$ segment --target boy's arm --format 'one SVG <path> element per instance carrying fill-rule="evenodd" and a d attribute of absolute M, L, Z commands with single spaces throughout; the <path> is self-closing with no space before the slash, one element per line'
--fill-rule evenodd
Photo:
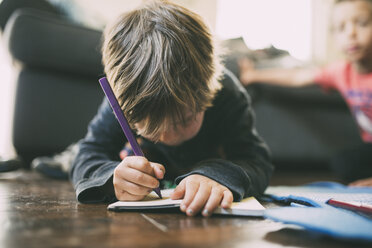
<path fill-rule="evenodd" d="M 107 101 L 105 100 L 100 107 L 97 114 L 90 123 L 88 128 L 88 132 L 85 138 L 80 141 L 79 146 L 79 151 L 73 163 L 71 173 L 71 177 L 76 193 L 77 198 L 79 202 L 87 203 L 100 202 L 109 202 L 115 199 L 115 195 L 112 182 L 113 173 L 120 160 L 118 156 L 121 148 L 125 145 L 126 139 Z"/>
<path fill-rule="evenodd" d="M 264 83 L 282 86 L 293 87 L 300 87 L 315 83 L 314 82 L 315 76 L 319 73 L 319 69 L 311 67 L 289 69 L 281 68 L 265 69 L 259 70 L 255 69 L 252 63 L 246 59 L 239 60 L 240 76 L 240 80 L 243 85 L 248 85 L 252 83 Z"/>

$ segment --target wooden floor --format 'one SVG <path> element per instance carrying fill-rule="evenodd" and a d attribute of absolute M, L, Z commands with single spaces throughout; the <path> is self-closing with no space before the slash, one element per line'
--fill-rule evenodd
<path fill-rule="evenodd" d="M 198 217 L 187 217 L 180 212 L 170 213 L 118 213 L 107 211 L 105 204 L 83 205 L 76 201 L 73 189 L 69 182 L 48 179 L 30 171 L 19 171 L 8 173 L 0 174 L 0 247 L 10 248 L 15 247 L 95 247 L 99 248 L 108 247 L 212 247 L 216 248 L 221 247 L 252 247 L 257 248 L 272 247 L 369 247 L 361 244 L 346 243 L 314 234 L 295 227 L 259 218 L 212 217 L 208 218 Z M 273 177 L 273 183 L 280 182 L 279 178 Z M 300 181 L 301 176 L 297 175 L 296 180 Z M 303 175 L 304 181 L 308 180 Z"/>

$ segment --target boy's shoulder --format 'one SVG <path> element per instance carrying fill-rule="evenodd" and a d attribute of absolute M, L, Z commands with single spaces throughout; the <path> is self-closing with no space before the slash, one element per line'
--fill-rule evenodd
<path fill-rule="evenodd" d="M 352 69 L 351 63 L 347 61 L 335 61 L 337 62 L 332 62 L 324 66 L 323 70 L 330 71 L 328 72 L 338 73 L 350 70 L 351 69 Z"/>
<path fill-rule="evenodd" d="M 321 85 L 328 87 L 334 87 L 339 84 L 345 80 L 346 75 L 349 75 L 352 71 L 352 67 L 350 63 L 346 61 L 336 61 L 338 62 L 333 62 L 328 64 L 324 66 L 316 73 L 314 77 L 314 81 Z"/>

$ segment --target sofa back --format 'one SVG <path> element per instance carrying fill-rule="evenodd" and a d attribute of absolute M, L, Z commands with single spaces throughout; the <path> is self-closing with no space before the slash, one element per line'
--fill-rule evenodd
<path fill-rule="evenodd" d="M 101 32 L 82 27 L 72 23 L 56 15 L 40 11 L 28 9 L 19 9 L 12 15 L 6 26 L 4 36 L 11 56 L 15 64 L 15 81 L 16 87 L 14 116 L 12 122 L 12 140 L 17 153 L 27 162 L 37 156 L 52 154 L 62 150 L 72 143 L 84 137 L 89 122 L 96 112 L 103 98 L 103 94 L 97 81 L 103 72 L 101 61 L 100 48 Z"/>

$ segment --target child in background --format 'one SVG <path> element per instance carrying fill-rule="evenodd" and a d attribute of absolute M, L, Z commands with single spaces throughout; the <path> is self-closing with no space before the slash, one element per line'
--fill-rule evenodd
<path fill-rule="evenodd" d="M 71 175 L 78 199 L 82 203 L 141 200 L 154 188 L 158 187 L 160 179 L 175 180 L 177 186 L 172 196 L 173 199 L 183 199 L 180 209 L 191 217 L 199 212 L 208 217 L 218 206 L 229 207 L 233 200 L 238 201 L 247 196 L 259 196 L 267 187 L 273 168 L 270 162 L 268 149 L 254 128 L 254 120 L 249 97 L 237 79 L 228 71 L 224 70 L 225 74 L 221 79 L 222 69 L 209 31 L 199 16 L 180 6 L 162 1 L 149 3 L 120 17 L 114 24 L 105 31 L 102 52 L 106 76 L 129 123 L 141 139 L 145 157 L 127 156 L 121 161 L 118 155 L 126 143 L 126 139 L 107 101 L 104 101 L 95 117 L 89 125 L 86 137 L 79 142 L 79 150 L 71 171 Z"/>
<path fill-rule="evenodd" d="M 243 85 L 247 85 L 254 82 L 268 83 L 277 85 L 298 87 L 316 83 L 327 89 L 336 89 L 341 93 L 348 105 L 359 126 L 361 137 L 365 144 L 363 147 L 347 153 L 336 159 L 337 163 L 341 166 L 351 167 L 355 166 L 354 170 L 363 170 L 359 173 L 367 178 L 358 180 L 350 184 L 354 186 L 372 186 L 372 152 L 372 0 L 338 0 L 335 4 L 332 19 L 332 27 L 336 43 L 346 57 L 345 61 L 333 64 L 323 68 L 282 69 L 256 70 L 250 61 L 246 59 L 239 61 L 240 73 L 240 79 Z"/>

